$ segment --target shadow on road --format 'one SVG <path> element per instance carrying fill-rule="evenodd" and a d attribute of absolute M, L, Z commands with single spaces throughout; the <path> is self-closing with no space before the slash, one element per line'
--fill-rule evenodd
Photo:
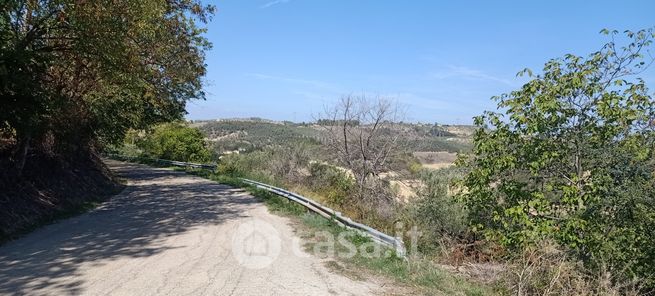
<path fill-rule="evenodd" d="M 238 190 L 204 180 L 185 178 L 179 178 L 183 173 L 160 170 L 129 164 L 111 162 L 111 166 L 120 176 L 135 181 L 125 191 L 92 212 L 45 227 L 27 236 L 0 247 L 0 294 L 34 294 L 47 287 L 56 287 L 71 294 L 81 294 L 80 269 L 81 265 L 97 261 L 125 257 L 147 257 L 166 251 L 169 247 L 163 245 L 164 238 L 182 233 L 194 227 L 219 223 L 240 217 L 244 206 L 258 202 L 253 198 L 242 194 Z"/>

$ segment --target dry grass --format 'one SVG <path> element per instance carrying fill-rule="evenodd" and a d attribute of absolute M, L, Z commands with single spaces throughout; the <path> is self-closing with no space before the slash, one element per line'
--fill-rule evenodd
<path fill-rule="evenodd" d="M 444 151 L 435 152 L 431 151 L 421 151 L 419 152 L 414 152 L 413 154 L 419 161 L 423 167 L 434 170 L 448 167 L 453 166 L 458 154 Z"/>
<path fill-rule="evenodd" d="M 638 280 L 629 281 L 619 280 L 609 272 L 603 270 L 594 274 L 589 274 L 579 262 L 572 261 L 566 254 L 553 243 L 545 242 L 538 246 L 528 249 L 516 260 L 509 265 L 502 279 L 503 285 L 509 289 L 506 294 L 521 296 L 542 295 L 576 295 L 580 296 L 601 295 L 640 295 Z"/>
<path fill-rule="evenodd" d="M 423 186 L 420 180 L 412 179 L 410 180 L 390 180 L 389 184 L 396 196 L 397 201 L 401 202 L 406 203 L 418 197 L 417 190 Z"/>

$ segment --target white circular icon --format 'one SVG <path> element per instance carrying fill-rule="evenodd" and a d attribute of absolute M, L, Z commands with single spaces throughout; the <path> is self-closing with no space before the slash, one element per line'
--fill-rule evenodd
<path fill-rule="evenodd" d="M 258 219 L 254 219 L 240 224 L 236 230 L 232 238 L 232 253 L 235 259 L 243 266 L 250 269 L 259 269 L 266 268 L 276 260 L 281 251 L 281 242 L 278 231 L 268 223 Z"/>

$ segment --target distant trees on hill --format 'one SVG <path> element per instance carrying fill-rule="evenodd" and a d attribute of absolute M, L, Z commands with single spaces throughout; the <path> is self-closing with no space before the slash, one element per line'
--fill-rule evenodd
<path fill-rule="evenodd" d="M 318 119 L 316 122 L 317 125 L 326 126 L 340 126 L 344 125 L 351 126 L 359 126 L 360 122 L 357 120 L 352 120 L 332 119 Z"/>

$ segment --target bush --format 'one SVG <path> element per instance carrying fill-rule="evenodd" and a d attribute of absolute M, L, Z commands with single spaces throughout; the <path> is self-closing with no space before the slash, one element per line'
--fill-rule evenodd
<path fill-rule="evenodd" d="M 647 51 L 655 36 L 652 30 L 625 33 L 630 43 L 620 49 L 612 42 L 585 58 L 573 55 L 547 62 L 541 75 L 532 76 L 531 71 L 523 71 L 533 78 L 518 90 L 496 97 L 499 112 L 487 112 L 474 120 L 479 129 L 475 132 L 473 155 L 459 163 L 471 169 L 461 184 L 467 189 L 460 195 L 469 210 L 471 222 L 476 230 L 517 252 L 544 239 L 551 240 L 568 249 L 592 271 L 597 272 L 603 268 L 620 271 L 614 274 L 630 279 L 635 276 L 643 280 L 646 286 L 644 292 L 655 291 L 655 231 L 655 121 L 655 103 L 643 79 L 633 76 L 642 72 L 643 58 L 634 52 Z"/>
<path fill-rule="evenodd" d="M 604 269 L 600 269 L 596 272 L 591 274 L 585 270 L 582 262 L 572 260 L 555 242 L 543 241 L 525 249 L 517 258 L 508 264 L 506 271 L 501 280 L 503 286 L 511 290 L 513 295 L 521 296 L 527 295 L 641 295 L 636 281 L 621 279 L 616 280 L 616 275 Z"/>
<path fill-rule="evenodd" d="M 221 156 L 217 170 L 218 173 L 234 177 L 242 177 L 253 178 L 254 173 L 260 173 L 260 174 L 268 168 L 268 163 L 270 160 L 270 155 L 269 155 L 263 151 L 256 151 L 245 154 L 230 154 Z M 271 174 L 265 174 L 268 180 L 272 179 Z"/>
<path fill-rule="evenodd" d="M 354 185 L 354 180 L 345 171 L 330 165 L 322 163 L 315 162 L 310 164 L 310 186 L 315 190 L 322 193 L 325 201 L 329 205 L 335 205 L 341 207 L 345 205 L 352 194 L 351 191 Z"/>
<path fill-rule="evenodd" d="M 304 141 L 294 141 L 294 143 L 289 143 L 290 145 L 286 147 L 280 146 L 273 146 L 265 149 L 271 157 L 269 163 L 269 167 L 272 174 L 285 182 L 294 183 L 300 182 L 303 177 L 303 172 L 306 173 L 306 169 L 309 164 L 311 156 L 311 145 Z"/>
<path fill-rule="evenodd" d="M 144 139 L 137 141 L 136 145 L 140 148 L 147 157 L 157 158 L 187 162 L 207 162 L 211 160 L 211 153 L 208 149 L 202 134 L 198 129 L 190 127 L 181 123 L 166 123 L 155 127 L 152 132 L 146 135 Z"/>
<path fill-rule="evenodd" d="M 461 177 L 463 174 L 461 170 L 456 168 L 445 168 L 438 170 L 423 170 L 420 174 L 421 181 L 424 183 L 424 187 L 419 191 L 419 197 L 410 204 L 409 209 L 409 219 L 420 228 L 423 235 L 418 242 L 419 249 L 424 252 L 432 252 L 442 249 L 448 248 L 458 241 L 466 240 L 468 233 L 468 225 L 467 212 L 462 204 L 457 201 L 453 196 L 453 184 L 455 179 Z"/>
<path fill-rule="evenodd" d="M 229 154 L 222 156 L 218 168 L 218 172 L 224 174 L 236 177 L 244 177 L 256 179 L 263 181 L 270 181 L 274 183 L 289 183 L 300 182 L 302 177 L 302 172 L 307 167 L 310 157 L 309 149 L 302 141 L 289 147 L 272 146 L 259 150 L 243 154 Z"/>

